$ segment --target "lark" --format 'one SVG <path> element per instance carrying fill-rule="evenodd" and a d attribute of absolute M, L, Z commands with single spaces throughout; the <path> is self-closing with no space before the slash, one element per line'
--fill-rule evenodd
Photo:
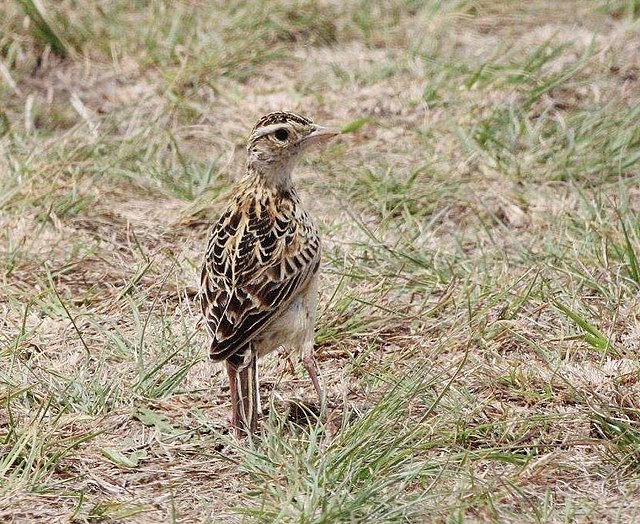
<path fill-rule="evenodd" d="M 211 339 L 210 354 L 215 361 L 225 361 L 229 382 L 232 410 L 231 422 L 237 436 L 254 433 L 257 429 L 260 401 L 257 363 L 259 358 L 282 347 L 300 352 L 303 364 L 309 374 L 323 407 L 324 393 L 321 387 L 314 352 L 314 335 L 321 247 L 319 231 L 300 201 L 292 180 L 292 172 L 303 154 L 312 146 L 328 142 L 337 132 L 313 123 L 310 119 L 291 112 L 274 112 L 259 118 L 248 139 L 246 176 L 239 182 L 221 216 L 212 228 L 201 274 L 200 303 L 206 326 Z"/>

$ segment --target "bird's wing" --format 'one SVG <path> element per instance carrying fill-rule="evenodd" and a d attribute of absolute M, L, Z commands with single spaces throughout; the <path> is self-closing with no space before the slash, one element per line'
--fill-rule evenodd
<path fill-rule="evenodd" d="M 318 268 L 320 260 L 320 240 L 316 230 L 308 220 L 292 220 L 294 209 L 290 205 L 287 213 L 287 206 L 271 206 L 271 212 L 265 212 L 264 207 L 255 202 L 245 208 L 231 207 L 223 215 L 212 230 L 201 278 L 201 306 L 208 330 L 212 336 L 211 357 L 217 360 L 226 359 L 245 348 L 249 342 L 267 327 L 307 285 Z"/>

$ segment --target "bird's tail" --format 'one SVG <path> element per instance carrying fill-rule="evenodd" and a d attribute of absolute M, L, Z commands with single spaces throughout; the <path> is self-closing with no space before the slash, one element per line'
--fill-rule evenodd
<path fill-rule="evenodd" d="M 250 360 L 238 365 L 227 360 L 226 364 L 229 380 L 232 408 L 232 424 L 238 437 L 245 435 L 254 433 L 257 429 L 257 421 L 260 408 L 260 402 L 258 386 L 257 363 L 257 356 L 252 352 Z"/>

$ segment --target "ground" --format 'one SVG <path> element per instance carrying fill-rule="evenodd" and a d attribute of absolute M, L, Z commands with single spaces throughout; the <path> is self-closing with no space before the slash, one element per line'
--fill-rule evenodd
<path fill-rule="evenodd" d="M 487 0 L 393 0 L 389 2 L 154 0 L 136 2 L 8 0 L 0 10 L 0 522 L 630 522 L 640 519 L 640 6 L 638 0 L 491 1 Z M 311 154 L 294 176 L 303 199 L 320 224 L 325 239 L 316 353 L 332 405 L 325 420 L 316 419 L 314 390 L 299 362 L 274 355 L 261 362 L 264 412 L 258 437 L 240 443 L 229 434 L 229 398 L 223 369 L 208 359 L 206 338 L 194 300 L 207 232 L 243 167 L 244 143 L 254 121 L 266 111 L 291 109 L 345 132 L 324 152 Z"/>

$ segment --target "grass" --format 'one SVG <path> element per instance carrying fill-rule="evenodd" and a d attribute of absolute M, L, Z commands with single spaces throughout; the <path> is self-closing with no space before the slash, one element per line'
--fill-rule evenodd
<path fill-rule="evenodd" d="M 9 522 L 627 522 L 640 518 L 638 499 L 640 428 L 638 288 L 640 281 L 640 118 L 637 0 L 494 2 L 484 1 L 298 2 L 54 2 L 15 0 L 0 6 L 0 518 Z M 229 399 L 222 370 L 209 361 L 194 296 L 206 233 L 242 168 L 242 147 L 248 130 L 261 113 L 282 108 L 297 110 L 345 132 L 326 152 L 307 158 L 296 175 L 305 201 L 318 219 L 324 238 L 323 276 L 316 343 L 321 370 L 333 405 L 324 421 L 314 415 L 313 389 L 300 367 L 268 357 L 262 365 L 265 410 L 259 436 L 239 444 L 228 433 Z"/>

